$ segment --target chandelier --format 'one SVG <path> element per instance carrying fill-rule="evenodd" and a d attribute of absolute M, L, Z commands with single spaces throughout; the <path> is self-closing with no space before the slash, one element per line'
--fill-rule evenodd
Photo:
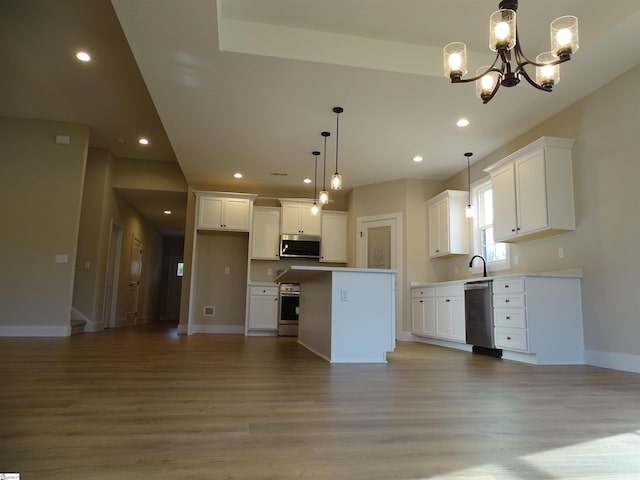
<path fill-rule="evenodd" d="M 476 96 L 486 104 L 495 96 L 500 86 L 511 87 L 518 85 L 522 76 L 531 86 L 550 93 L 559 80 L 559 64 L 568 61 L 579 48 L 578 37 L 578 19 L 574 16 L 563 16 L 553 21 L 550 26 L 551 40 L 551 51 L 539 54 L 534 61 L 529 60 L 522 51 L 517 29 L 516 14 L 519 0 L 502 0 L 499 4 L 499 10 L 490 15 L 490 39 L 489 46 L 496 54 L 494 62 L 489 66 L 478 68 L 473 78 L 462 78 L 467 72 L 466 45 L 460 42 L 454 42 L 444 46 L 444 66 L 445 76 L 451 79 L 452 83 L 476 82 Z M 536 68 L 535 81 L 525 68 L 528 64 Z"/>

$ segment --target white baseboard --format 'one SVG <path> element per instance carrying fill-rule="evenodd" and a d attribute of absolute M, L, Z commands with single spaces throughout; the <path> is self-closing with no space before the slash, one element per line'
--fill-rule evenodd
<path fill-rule="evenodd" d="M 178 324 L 177 333 L 180 334 L 188 334 L 188 325 L 186 324 L 180 323 Z"/>
<path fill-rule="evenodd" d="M 468 345 L 463 343 L 459 343 L 445 340 L 431 338 L 412 335 L 411 340 L 416 342 L 429 344 L 439 346 L 461 350 L 469 352 L 472 351 L 472 345 Z"/>
<path fill-rule="evenodd" d="M 640 373 L 640 356 L 636 355 L 617 353 L 585 350 L 584 355 L 584 360 L 585 364 L 599 367 L 625 371 L 636 373 Z"/>
<path fill-rule="evenodd" d="M 190 334 L 204 333 L 209 334 L 239 334 L 244 335 L 245 330 L 244 325 L 208 325 L 196 324 L 191 326 L 188 332 Z M 179 334 L 180 332 L 180 326 L 179 328 Z"/>
<path fill-rule="evenodd" d="M 0 337 L 65 337 L 71 335 L 71 325 L 61 326 L 34 326 L 18 325 L 16 326 L 0 326 Z"/>
<path fill-rule="evenodd" d="M 408 331 L 403 331 L 401 332 L 396 334 L 396 340 L 401 341 L 414 341 L 415 339 L 412 333 Z"/>

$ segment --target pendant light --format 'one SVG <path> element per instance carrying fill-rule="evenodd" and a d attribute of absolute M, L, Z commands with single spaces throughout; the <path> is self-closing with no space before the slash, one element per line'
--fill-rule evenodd
<path fill-rule="evenodd" d="M 313 151 L 312 154 L 313 154 L 315 158 L 314 165 L 314 190 L 313 205 L 311 209 L 312 216 L 313 215 L 317 215 L 319 211 L 319 207 L 318 207 L 316 199 L 317 181 L 317 163 L 318 157 L 321 153 L 318 151 Z"/>
<path fill-rule="evenodd" d="M 327 137 L 330 136 L 330 132 L 324 130 L 321 134 L 324 138 L 323 164 L 323 185 L 322 189 L 319 193 L 319 197 L 318 197 L 320 205 L 326 205 L 329 201 L 329 195 L 326 189 L 326 149 Z"/>
<path fill-rule="evenodd" d="M 471 199 L 470 176 L 470 157 L 474 154 L 471 152 L 467 152 L 463 155 L 467 158 L 467 166 L 468 188 L 468 203 L 465 209 L 465 216 L 468 218 L 473 218 L 474 214 L 473 208 L 471 204 Z"/>
<path fill-rule="evenodd" d="M 342 178 L 338 171 L 338 159 L 339 147 L 338 143 L 339 137 L 339 115 L 344 111 L 342 107 L 334 107 L 332 112 L 336 113 L 336 144 L 335 167 L 335 172 L 331 178 L 331 190 L 341 190 L 342 186 Z"/>

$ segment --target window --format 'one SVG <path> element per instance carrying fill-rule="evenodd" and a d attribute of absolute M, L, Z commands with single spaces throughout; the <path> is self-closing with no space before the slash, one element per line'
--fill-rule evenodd
<path fill-rule="evenodd" d="M 509 248 L 508 244 L 500 242 L 495 243 L 493 233 L 493 201 L 491 183 L 489 179 L 485 179 L 472 186 L 472 201 L 476 208 L 476 213 L 473 220 L 473 238 L 474 254 L 482 255 L 486 259 L 488 271 L 504 270 L 510 268 L 510 261 Z"/>
<path fill-rule="evenodd" d="M 178 262 L 176 272 L 176 276 L 181 277 L 183 276 L 184 263 L 182 262 Z"/>

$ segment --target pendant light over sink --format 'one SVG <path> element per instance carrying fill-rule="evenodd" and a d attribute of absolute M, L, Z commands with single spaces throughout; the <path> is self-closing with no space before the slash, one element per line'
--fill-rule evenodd
<path fill-rule="evenodd" d="M 471 204 L 471 198 L 470 175 L 470 157 L 474 154 L 471 152 L 467 152 L 463 155 L 467 158 L 467 168 L 468 190 L 468 203 L 465 209 L 465 216 L 468 218 L 472 218 L 474 215 L 473 208 Z"/>

